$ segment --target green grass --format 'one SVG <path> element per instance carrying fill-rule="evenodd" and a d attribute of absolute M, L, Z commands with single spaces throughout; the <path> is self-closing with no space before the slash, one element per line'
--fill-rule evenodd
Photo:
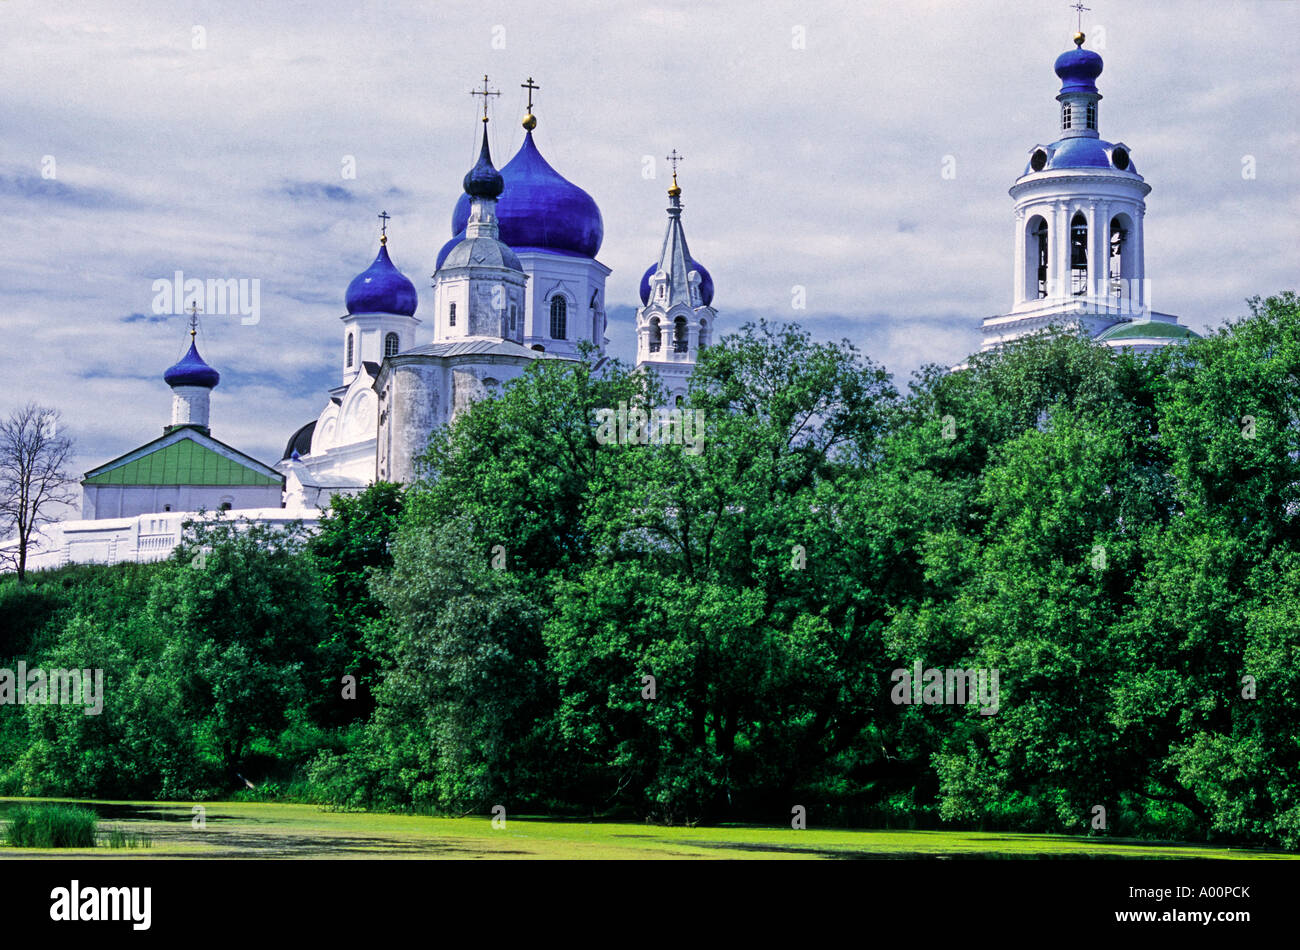
<path fill-rule="evenodd" d="M 97 818 L 93 811 L 79 806 L 59 804 L 43 804 L 16 808 L 9 813 L 5 837 L 6 842 L 10 847 L 48 849 L 94 847 Z"/>
<path fill-rule="evenodd" d="M 124 831 L 121 827 L 115 826 L 109 832 L 105 842 L 110 849 L 134 848 L 152 848 L 152 837 L 149 833 L 139 832 L 133 833 Z"/>
<path fill-rule="evenodd" d="M 84 802 L 144 845 L 112 852 L 114 857 L 273 858 L 342 858 L 659 859 L 722 859 L 971 858 L 1289 859 L 1297 854 L 1080 836 L 949 831 L 872 830 L 817 828 L 797 831 L 785 826 L 668 827 L 616 821 L 583 822 L 508 815 L 504 827 L 494 827 L 489 816 L 454 818 L 362 812 L 326 812 L 312 805 L 241 802 L 194 803 Z M 32 804 L 22 799 L 0 799 L 0 814 Z M 0 847 L 0 857 L 36 856 L 41 852 Z M 111 849 L 86 845 L 83 857 L 109 857 Z M 69 853 L 50 850 L 48 857 Z"/>

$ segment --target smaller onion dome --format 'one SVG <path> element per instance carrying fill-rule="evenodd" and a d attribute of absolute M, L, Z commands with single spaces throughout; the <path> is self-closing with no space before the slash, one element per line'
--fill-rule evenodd
<path fill-rule="evenodd" d="M 198 353 L 195 341 L 192 336 L 190 348 L 184 357 L 165 371 L 163 377 L 165 382 L 171 387 L 184 386 L 196 386 L 211 389 L 216 387 L 220 380 L 219 372 L 207 364 Z"/>
<path fill-rule="evenodd" d="M 316 419 L 298 428 L 290 437 L 282 456 L 282 460 L 298 458 L 302 455 L 310 454 L 312 440 L 317 422 Z"/>
<path fill-rule="evenodd" d="M 1103 71 L 1103 59 L 1095 52 L 1080 47 L 1063 53 L 1055 61 L 1054 70 L 1062 82 L 1061 93 L 1098 93 L 1095 81 Z M 1075 42 L 1082 43 L 1082 36 L 1078 35 Z"/>
<path fill-rule="evenodd" d="M 418 297 L 414 284 L 392 264 L 386 246 L 386 241 L 382 241 L 379 253 L 370 267 L 352 279 L 346 291 L 346 304 L 348 313 L 385 313 L 410 316 L 415 313 L 418 303 Z"/>
<path fill-rule="evenodd" d="M 706 306 L 710 306 L 714 296 L 714 284 L 710 274 L 700 263 L 692 259 L 689 263 L 689 270 L 698 271 L 701 277 L 699 286 L 701 302 Z M 644 273 L 639 285 L 640 297 L 643 304 L 648 304 L 650 296 L 650 279 L 659 267 L 657 263 L 651 265 Z"/>
<path fill-rule="evenodd" d="M 487 128 L 485 119 L 482 145 L 479 159 L 473 168 L 466 174 L 463 183 L 465 193 L 473 198 L 497 199 L 504 190 L 504 179 L 492 164 L 487 134 Z"/>

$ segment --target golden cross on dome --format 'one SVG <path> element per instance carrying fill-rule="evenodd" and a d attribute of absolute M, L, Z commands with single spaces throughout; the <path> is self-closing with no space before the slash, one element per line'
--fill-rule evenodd
<path fill-rule="evenodd" d="M 532 93 L 537 90 L 540 90 L 540 86 L 536 85 L 530 76 L 525 83 L 520 86 L 528 90 L 528 96 L 527 111 L 531 113 L 533 104 L 532 99 Z"/>
<path fill-rule="evenodd" d="M 1082 0 L 1076 0 L 1076 3 L 1069 5 L 1077 11 L 1078 21 L 1078 31 L 1082 33 L 1082 13 L 1091 9 L 1083 5 Z"/>
<path fill-rule="evenodd" d="M 483 78 L 483 90 L 471 90 L 469 94 L 483 97 L 483 122 L 488 122 L 488 98 L 491 96 L 499 96 L 502 94 L 498 91 L 489 91 L 488 82 L 488 76 L 485 74 Z"/>
<path fill-rule="evenodd" d="M 525 116 L 522 122 L 523 127 L 530 132 L 536 128 L 537 120 L 532 111 L 532 93 L 541 87 L 536 85 L 531 76 L 527 80 L 521 87 L 528 90 L 528 103 Z"/>
<path fill-rule="evenodd" d="M 672 164 L 674 184 L 676 183 L 677 164 L 685 158 L 679 154 L 675 148 L 673 150 L 666 158 Z"/>

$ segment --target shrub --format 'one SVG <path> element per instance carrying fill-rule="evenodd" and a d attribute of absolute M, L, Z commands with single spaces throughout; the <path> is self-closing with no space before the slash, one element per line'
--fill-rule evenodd
<path fill-rule="evenodd" d="M 78 806 L 58 805 L 21 806 L 11 813 L 6 833 L 7 844 L 16 847 L 41 848 L 86 848 L 95 846 L 96 815 L 92 811 Z"/>

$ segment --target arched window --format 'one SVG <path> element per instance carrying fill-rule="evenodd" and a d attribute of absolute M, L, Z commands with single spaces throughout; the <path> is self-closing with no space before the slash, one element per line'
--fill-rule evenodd
<path fill-rule="evenodd" d="M 349 333 L 346 342 L 346 360 L 345 365 L 350 368 L 353 365 L 354 355 L 354 339 L 353 334 Z"/>
<path fill-rule="evenodd" d="M 1031 285 L 1038 298 L 1048 297 L 1048 257 L 1049 253 L 1048 226 L 1044 218 L 1036 216 L 1030 222 L 1029 236 L 1030 240 L 1031 267 L 1032 267 L 1030 279 L 1035 282 Z"/>
<path fill-rule="evenodd" d="M 1113 279 L 1119 279 L 1125 276 L 1123 265 L 1123 256 L 1124 246 L 1127 240 L 1127 232 L 1119 218 L 1114 218 L 1110 223 L 1110 249 L 1109 276 Z"/>
<path fill-rule="evenodd" d="M 674 322 L 674 352 L 680 353 L 684 353 L 688 351 L 687 323 L 684 317 L 678 317 Z"/>
<path fill-rule="evenodd" d="M 1135 244 L 1133 237 L 1135 224 L 1128 214 L 1120 213 L 1110 220 L 1110 228 L 1108 274 L 1110 281 L 1109 291 L 1119 305 L 1125 298 L 1134 303 L 1140 301 L 1140 286 Z"/>
<path fill-rule="evenodd" d="M 1073 295 L 1084 295 L 1087 290 L 1088 253 L 1087 249 L 1088 231 L 1086 219 L 1082 213 L 1076 212 L 1071 222 L 1070 236 L 1071 252 L 1070 264 L 1071 278 L 1071 291 Z"/>
<path fill-rule="evenodd" d="M 449 305 L 449 326 L 456 326 L 456 303 L 452 301 Z"/>
<path fill-rule="evenodd" d="M 653 353 L 661 351 L 662 341 L 662 335 L 659 317 L 653 317 L 650 323 L 649 334 L 649 351 Z"/>
<path fill-rule="evenodd" d="M 1072 104 L 1068 102 L 1062 104 L 1062 115 L 1061 126 L 1062 130 L 1069 130 L 1072 126 Z"/>
<path fill-rule="evenodd" d="M 550 336 L 554 339 L 566 339 L 567 300 L 558 294 L 552 298 L 550 306 Z"/>
<path fill-rule="evenodd" d="M 396 356 L 399 351 L 399 338 L 398 334 L 394 332 L 390 332 L 385 336 L 384 355 L 386 357 Z"/>
<path fill-rule="evenodd" d="M 1088 103 L 1086 109 L 1086 127 L 1094 131 L 1097 127 L 1097 107 L 1096 103 Z"/>

